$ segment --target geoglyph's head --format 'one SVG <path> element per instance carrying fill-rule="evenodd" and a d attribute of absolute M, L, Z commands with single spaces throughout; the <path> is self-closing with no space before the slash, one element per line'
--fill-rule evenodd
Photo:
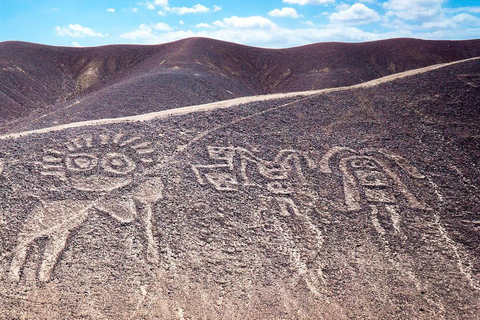
<path fill-rule="evenodd" d="M 144 167 L 154 163 L 152 143 L 147 141 L 143 141 L 141 137 L 126 137 L 121 134 L 114 135 L 84 136 L 67 141 L 63 148 L 49 149 L 42 159 L 41 168 L 41 174 L 47 176 L 54 176 L 63 181 L 68 182 L 73 189 L 84 191 L 111 191 L 131 184 L 135 175 L 142 173 Z"/>

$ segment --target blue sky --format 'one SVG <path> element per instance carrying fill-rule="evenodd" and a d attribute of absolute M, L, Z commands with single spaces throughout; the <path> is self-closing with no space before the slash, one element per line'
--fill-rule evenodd
<path fill-rule="evenodd" d="M 202 36 L 255 46 L 275 48 L 296 46 L 310 43 L 330 41 L 356 42 L 398 37 L 413 37 L 425 39 L 467 39 L 480 38 L 480 2 L 476 0 L 451 1 L 447 0 L 248 0 L 241 1 L 211 0 L 142 0 L 138 1 L 124 0 L 42 0 L 0 0 L 0 41 L 16 40 L 63 46 L 92 46 L 123 43 L 136 44 L 148 44 L 163 43 L 194 36 Z"/>

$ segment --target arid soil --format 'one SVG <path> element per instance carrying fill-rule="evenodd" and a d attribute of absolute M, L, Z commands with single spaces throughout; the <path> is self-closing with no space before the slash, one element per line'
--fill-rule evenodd
<path fill-rule="evenodd" d="M 370 86 L 258 101 L 194 112 L 178 113 L 134 121 L 114 121 L 1 138 L 0 144 L 0 319 L 207 319 L 476 319 L 480 311 L 480 214 L 480 172 L 477 164 L 480 156 L 480 60 L 472 60 Z"/>
<path fill-rule="evenodd" d="M 413 39 L 395 39 L 362 43 L 321 43 L 289 49 L 262 49 L 202 38 L 192 38 L 170 43 L 153 46 L 109 46 L 93 48 L 74 48 L 52 47 L 20 42 L 0 42 L 0 133 L 25 131 L 30 128 L 48 127 L 65 123 L 88 120 L 129 116 L 253 95 L 311 90 L 353 85 L 392 74 L 426 66 L 480 56 L 480 40 L 456 41 L 429 41 Z"/>

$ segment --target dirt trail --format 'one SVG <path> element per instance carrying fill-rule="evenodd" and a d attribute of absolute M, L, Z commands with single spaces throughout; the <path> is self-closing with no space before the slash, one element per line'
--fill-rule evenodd
<path fill-rule="evenodd" d="M 425 67 L 394 74 L 377 79 L 350 86 L 331 88 L 316 90 L 286 93 L 282 93 L 243 97 L 206 104 L 190 106 L 133 116 L 118 118 L 111 118 L 78 122 L 66 124 L 34 130 L 8 134 L 0 136 L 0 140 L 17 138 L 33 134 L 37 134 L 65 130 L 63 129 L 119 123 L 139 122 L 154 119 L 205 111 L 227 108 L 243 104 L 254 102 L 313 95 L 339 91 L 372 87 L 387 82 L 423 73 L 448 66 L 473 60 L 479 60 L 480 56 L 467 59 Z"/>

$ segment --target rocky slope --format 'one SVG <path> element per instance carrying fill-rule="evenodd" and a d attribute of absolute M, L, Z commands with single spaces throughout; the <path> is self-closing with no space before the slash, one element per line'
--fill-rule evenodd
<path fill-rule="evenodd" d="M 53 47 L 17 42 L 0 42 L 0 124 L 2 132 L 20 131 L 35 127 L 48 127 L 59 123 L 126 116 L 258 94 L 299 91 L 351 85 L 399 72 L 429 65 L 480 56 L 480 41 L 429 41 L 413 39 L 395 39 L 361 43 L 320 43 L 300 47 L 278 50 L 257 48 L 202 38 L 192 38 L 166 44 L 151 46 L 118 45 L 92 48 L 75 48 Z"/>
<path fill-rule="evenodd" d="M 369 87 L 243 104 L 227 108 L 158 117 L 143 121 L 126 120 L 0 139 L 0 271 L 0 318 L 9 319 L 364 319 L 472 319 L 478 317 L 480 281 L 479 193 L 480 119 L 480 62 L 473 60 Z"/>

